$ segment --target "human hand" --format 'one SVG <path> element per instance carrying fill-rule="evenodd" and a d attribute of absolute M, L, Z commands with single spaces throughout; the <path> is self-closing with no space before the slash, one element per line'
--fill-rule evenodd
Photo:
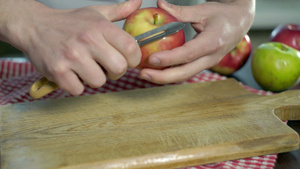
<path fill-rule="evenodd" d="M 83 80 L 92 87 L 101 87 L 106 81 L 106 76 L 111 79 L 117 79 L 125 73 L 128 67 L 134 67 L 139 64 L 141 57 L 141 52 L 139 47 L 135 40 L 128 34 L 112 22 L 126 18 L 131 13 L 140 7 L 142 0 L 130 0 L 123 3 L 104 6 L 91 6 L 82 8 L 67 10 L 59 10 L 50 8 L 35 1 L 30 1 L 22 2 L 22 9 L 14 9 L 17 13 L 12 14 L 11 17 L 15 22 L 11 21 L 7 21 L 9 26 L 5 40 L 9 42 L 24 52 L 28 57 L 36 69 L 49 80 L 58 84 L 62 89 L 67 91 L 73 95 L 78 95 L 82 93 L 84 89 Z"/>
<path fill-rule="evenodd" d="M 145 79 L 152 82 L 161 84 L 168 83 L 181 82 L 190 78 L 200 72 L 215 65 L 231 50 L 238 44 L 250 28 L 253 22 L 255 9 L 255 0 L 244 1 L 234 0 L 225 3 L 215 2 L 208 2 L 193 6 L 179 6 L 170 4 L 162 0 L 158 0 L 158 7 L 165 10 L 182 22 L 189 22 L 197 33 L 194 39 L 185 43 L 183 46 L 167 51 L 163 51 L 152 54 L 149 58 L 149 63 L 158 66 L 166 67 L 170 66 L 171 67 L 163 70 L 148 69 L 144 69 L 140 72 L 140 76 Z"/>

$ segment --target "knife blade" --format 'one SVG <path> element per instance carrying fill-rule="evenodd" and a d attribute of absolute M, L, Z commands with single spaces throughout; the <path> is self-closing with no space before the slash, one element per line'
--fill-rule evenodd
<path fill-rule="evenodd" d="M 137 42 L 140 45 L 138 46 L 142 46 L 149 43 L 162 38 L 169 35 L 173 34 L 179 31 L 185 27 L 186 25 L 186 23 L 180 22 L 172 22 L 170 23 L 157 28 L 144 33 L 134 37 Z"/>

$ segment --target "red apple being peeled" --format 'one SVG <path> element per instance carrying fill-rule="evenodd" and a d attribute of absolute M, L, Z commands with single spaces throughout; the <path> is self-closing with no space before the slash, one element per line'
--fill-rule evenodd
<path fill-rule="evenodd" d="M 178 20 L 167 12 L 159 8 L 151 7 L 139 9 L 134 12 L 129 16 L 127 18 L 124 24 L 124 30 L 133 36 L 136 36 L 164 25 L 173 22 L 178 22 Z M 156 52 L 173 49 L 182 45 L 185 43 L 184 31 L 182 29 L 176 33 L 160 39 L 147 44 L 140 47 L 141 48 L 142 56 L 140 64 L 136 67 L 139 69 L 147 68 L 162 69 L 162 67 L 157 67 L 150 65 L 148 61 L 148 57 L 152 54 Z"/>
<path fill-rule="evenodd" d="M 300 51 L 300 25 L 294 24 L 287 24 L 283 25 L 280 25 L 275 28 L 272 32 L 270 37 L 270 41 L 275 42 L 280 42 L 296 49 Z"/>
<path fill-rule="evenodd" d="M 237 46 L 226 55 L 223 58 L 217 65 L 209 69 L 212 71 L 223 75 L 230 75 L 241 68 L 246 62 L 248 59 L 250 55 L 252 48 L 251 42 L 249 36 L 246 34 L 243 39 L 239 42 Z"/>

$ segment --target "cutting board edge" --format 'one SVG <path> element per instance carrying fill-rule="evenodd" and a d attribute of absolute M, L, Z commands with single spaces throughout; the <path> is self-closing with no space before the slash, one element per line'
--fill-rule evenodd
<path fill-rule="evenodd" d="M 234 85 L 239 88 L 239 90 L 243 91 L 245 93 L 256 95 L 258 95 L 249 91 L 242 86 L 240 82 L 233 78 L 226 78 L 228 79 L 223 79 L 215 81 L 202 82 L 194 83 L 186 83 L 180 84 L 166 85 L 162 85 L 150 87 L 142 88 L 131 89 L 119 91 L 112 91 L 104 93 L 98 93 L 90 95 L 82 95 L 78 96 L 61 98 L 53 99 L 45 99 L 47 100 L 39 99 L 31 101 L 14 103 L 4 104 L 6 105 L 0 105 L 0 110 L 3 108 L 15 105 L 24 104 L 30 104 L 34 103 L 35 104 L 41 102 L 49 102 L 57 100 L 74 99 L 78 98 L 93 97 L 97 97 L 103 95 L 108 95 L 106 94 L 113 95 L 117 95 L 120 93 L 125 93 L 138 92 L 150 90 L 154 90 L 160 88 L 174 88 L 182 86 L 191 85 L 201 85 L 203 86 L 211 84 L 215 84 L 224 82 L 229 83 L 232 85 Z M 234 87 L 232 86 L 228 85 L 231 87 Z"/>
<path fill-rule="evenodd" d="M 296 120 L 300 120 L 300 105 L 294 104 L 289 104 L 291 105 L 287 105 L 279 106 L 274 108 L 273 111 L 274 116 L 275 116 L 281 120 L 283 121 Z"/>
<path fill-rule="evenodd" d="M 283 144 L 280 146 L 274 147 L 272 146 L 268 149 L 260 150 L 260 146 L 258 146 L 254 149 L 246 154 L 243 150 L 239 150 L 232 152 L 232 150 L 237 149 L 237 146 L 233 146 L 241 143 L 231 143 L 215 145 L 210 146 L 179 150 L 179 151 L 168 152 L 161 154 L 151 154 L 144 156 L 125 158 L 120 159 L 103 161 L 99 162 L 94 162 L 76 165 L 71 166 L 61 167 L 58 169 L 83 169 L 81 168 L 90 169 L 98 168 L 115 169 L 123 168 L 128 169 L 137 169 L 135 168 L 144 169 L 170 169 L 200 165 L 204 165 L 217 162 L 235 160 L 244 158 L 248 158 L 256 156 L 260 156 L 287 152 L 299 149 L 299 137 L 298 133 L 288 134 L 288 138 L 296 142 L 293 144 L 287 145 Z M 158 161 L 158 163 L 145 163 L 145 161 Z M 212 149 L 220 151 L 220 150 L 224 153 L 216 152 L 212 153 Z M 281 139 L 282 135 L 274 137 Z M 170 159 L 175 156 L 179 158 L 174 159 Z M 217 157 L 215 154 L 223 154 Z M 252 140 L 254 145 L 256 140 Z M 249 143 L 247 140 L 247 146 Z M 193 157 L 190 155 L 193 154 Z"/>

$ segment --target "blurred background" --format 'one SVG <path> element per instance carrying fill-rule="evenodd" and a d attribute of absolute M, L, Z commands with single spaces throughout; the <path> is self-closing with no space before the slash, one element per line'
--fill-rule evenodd
<path fill-rule="evenodd" d="M 273 29 L 279 25 L 292 23 L 296 24 L 300 24 L 300 0 L 284 0 L 286 1 L 278 0 L 257 0 L 256 9 L 256 15 L 252 26 L 248 34 L 249 34 L 252 44 L 252 53 L 258 45 L 259 46 L 261 43 L 268 42 L 271 33 Z M 251 68 L 251 61 L 252 57 L 251 55 L 246 64 L 239 70 L 232 75 L 245 84 L 252 87 L 258 89 L 262 89 L 255 81 L 252 75 Z"/>
<path fill-rule="evenodd" d="M 256 9 L 256 14 L 254 22 L 248 34 L 249 34 L 252 43 L 253 51 L 260 44 L 269 41 L 269 37 L 272 30 L 277 26 L 281 24 L 291 23 L 300 24 L 300 0 L 257 0 Z M 126 0 L 62 0 L 38 0 L 41 2 L 49 6 L 54 8 L 65 9 L 76 8 L 84 6 L 102 4 L 110 4 L 123 2 Z M 257 89 L 261 89 L 259 85 L 255 81 L 252 75 L 251 68 L 251 55 L 246 64 L 239 70 L 230 76 L 239 80 L 245 84 L 252 87 Z M 26 59 L 25 55 L 11 46 L 5 43 L 0 42 L 0 58 L 13 58 L 21 61 Z M 193 5 L 205 2 L 204 0 L 167 0 L 168 2 L 179 5 Z M 191 27 L 185 28 L 186 38 L 188 41 L 194 37 L 195 33 Z M 156 6 L 156 0 L 144 0 L 142 7 Z M 123 21 L 115 23 L 121 27 L 122 27 Z"/>

